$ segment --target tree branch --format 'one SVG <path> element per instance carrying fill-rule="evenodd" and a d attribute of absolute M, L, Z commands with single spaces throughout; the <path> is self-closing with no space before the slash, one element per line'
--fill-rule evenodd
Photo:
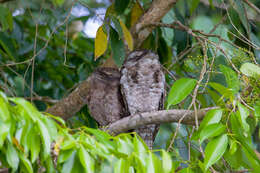
<path fill-rule="evenodd" d="M 70 94 L 65 98 L 60 101 L 45 111 L 56 116 L 58 116 L 66 120 L 74 115 L 85 105 L 86 105 L 87 101 L 86 101 L 88 93 L 89 93 L 89 87 L 90 85 L 89 80 L 85 80 Z"/>
<path fill-rule="evenodd" d="M 131 28 L 131 32 L 134 38 L 135 49 L 136 48 L 138 48 L 142 43 L 149 35 L 152 32 L 153 28 L 146 28 L 143 30 L 139 30 L 145 25 L 155 22 L 159 22 L 166 13 L 172 8 L 175 3 L 176 5 L 177 0 L 154 0 L 151 5 L 151 6 L 148 10 L 139 20 L 136 25 L 135 25 Z"/>
<path fill-rule="evenodd" d="M 125 132 L 132 129 L 135 129 L 141 126 L 151 124 L 160 124 L 164 123 L 177 122 L 181 119 L 184 114 L 186 114 L 186 115 L 182 122 L 183 124 L 187 124 L 189 125 L 194 124 L 195 119 L 195 115 L 194 111 L 188 110 L 184 110 L 175 109 L 171 110 L 166 110 L 150 112 L 147 112 L 126 117 L 115 122 L 111 124 L 107 127 L 104 129 L 106 130 L 110 133 L 114 135 L 116 135 L 120 133 Z M 219 107 L 212 107 L 203 109 L 197 111 L 198 120 L 201 120 L 205 115 L 207 111 L 218 108 Z"/>

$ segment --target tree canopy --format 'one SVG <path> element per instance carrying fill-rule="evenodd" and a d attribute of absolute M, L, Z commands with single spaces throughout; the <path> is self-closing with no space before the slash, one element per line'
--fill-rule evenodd
<path fill-rule="evenodd" d="M 40 1 L 36 0 L 0 0 L 0 172 L 146 172 L 260 172 L 260 65 L 260 0 L 255 0 L 130 0 L 44 0 Z M 97 67 L 111 67 L 120 69 L 129 52 L 137 49 L 148 49 L 158 54 L 165 74 L 167 92 L 164 110 L 139 114 L 124 118 L 102 128 L 91 116 L 84 98 L 89 94 L 89 77 Z M 149 150 L 140 137 L 127 130 L 154 123 L 160 124 L 160 128 L 155 140 L 153 150 Z M 93 30 L 91 24 L 99 24 L 94 38 L 87 33 Z"/>

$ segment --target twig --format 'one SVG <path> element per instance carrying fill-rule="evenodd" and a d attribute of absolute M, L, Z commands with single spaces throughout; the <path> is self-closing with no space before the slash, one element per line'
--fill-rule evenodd
<path fill-rule="evenodd" d="M 246 3 L 259 14 L 260 14 L 260 9 L 257 7 L 252 3 L 247 0 L 242 0 Z"/>

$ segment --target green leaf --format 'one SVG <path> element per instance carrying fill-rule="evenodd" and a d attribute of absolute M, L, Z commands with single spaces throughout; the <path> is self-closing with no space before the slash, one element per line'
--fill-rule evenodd
<path fill-rule="evenodd" d="M 153 173 L 155 173 L 155 169 L 153 161 L 152 153 L 150 151 L 146 161 L 146 167 L 147 165 L 146 170 L 146 172 Z"/>
<path fill-rule="evenodd" d="M 232 98 L 232 96 L 233 94 L 231 89 L 229 89 L 218 83 L 213 82 L 209 82 L 211 83 L 208 83 L 208 85 L 215 89 L 217 91 L 226 98 Z"/>
<path fill-rule="evenodd" d="M 33 121 L 34 122 L 36 121 L 37 117 L 40 117 L 41 115 L 40 111 L 39 113 L 38 111 L 31 103 L 22 98 L 10 98 L 10 100 L 14 102 L 20 106 L 22 107 L 22 109 L 27 113 L 24 115 L 28 115 Z"/>
<path fill-rule="evenodd" d="M 134 144 L 134 151 L 142 153 L 144 153 L 148 150 L 147 146 L 142 142 L 144 141 L 139 140 L 137 135 L 134 135 L 133 146 Z"/>
<path fill-rule="evenodd" d="M 61 173 L 72 173 L 72 170 L 75 163 L 76 151 L 74 150 L 70 156 L 65 162 L 62 167 Z"/>
<path fill-rule="evenodd" d="M 44 123 L 47 128 L 49 133 L 52 140 L 55 140 L 57 138 L 58 134 L 57 127 L 56 127 L 57 125 L 55 121 L 49 118 L 44 117 L 42 120 L 43 120 L 42 122 Z"/>
<path fill-rule="evenodd" d="M 122 14 L 124 12 L 128 5 L 130 1 L 131 0 L 115 0 L 115 9 L 118 14 Z"/>
<path fill-rule="evenodd" d="M 128 161 L 129 160 L 127 160 L 120 158 L 115 164 L 114 168 L 114 172 L 121 173 L 127 173 L 131 171 L 130 167 L 129 167 L 130 165 Z"/>
<path fill-rule="evenodd" d="M 91 173 L 95 171 L 94 162 L 90 155 L 89 154 L 81 144 L 78 154 L 79 155 L 79 159 L 81 163 L 85 169 L 85 170 L 87 173 Z"/>
<path fill-rule="evenodd" d="M 222 156 L 226 150 L 228 143 L 228 138 L 226 134 L 221 135 L 223 136 L 218 137 L 215 139 L 209 142 L 206 147 L 205 152 L 205 157 L 204 161 L 205 169 L 207 169 L 212 165 L 218 161 Z"/>
<path fill-rule="evenodd" d="M 231 69 L 230 68 L 223 65 L 220 65 L 220 69 L 224 75 L 228 86 L 228 88 L 232 90 L 233 94 L 235 94 L 239 91 L 240 87 L 240 83 L 238 77 L 238 75 Z"/>
<path fill-rule="evenodd" d="M 249 22 L 245 14 L 244 13 L 244 9 L 245 11 L 243 4 L 244 3 L 240 1 L 242 0 L 235 0 L 233 4 L 232 3 L 232 7 L 236 10 L 239 15 L 239 17 L 244 27 L 245 27 L 248 34 L 250 33 L 251 29 L 250 25 L 247 23 Z"/>
<path fill-rule="evenodd" d="M 11 143 L 8 143 L 6 155 L 6 158 L 9 165 L 12 169 L 14 171 L 16 171 L 18 168 L 19 162 L 19 158 L 18 154 L 16 150 Z"/>
<path fill-rule="evenodd" d="M 205 139 L 209 139 L 208 138 L 217 136 L 223 133 L 224 131 L 225 133 L 226 126 L 223 126 L 225 125 L 218 123 L 214 123 L 216 124 L 211 124 L 203 128 L 200 133 L 200 140 L 201 144 Z"/>
<path fill-rule="evenodd" d="M 14 46 L 12 41 L 5 33 L 1 32 L 0 33 L 0 44 L 3 48 L 5 52 L 6 52 L 10 59 L 15 60 L 16 55 L 15 53 L 17 52 Z"/>
<path fill-rule="evenodd" d="M 223 112 L 223 110 L 221 109 L 213 109 L 209 111 L 208 111 L 205 116 L 202 122 L 200 123 L 200 127 L 198 128 L 203 129 L 207 126 L 211 124 L 217 123 L 221 120 Z"/>
<path fill-rule="evenodd" d="M 131 143 L 125 140 L 122 140 L 120 137 L 117 141 L 117 149 L 120 153 L 128 155 L 129 154 L 131 154 L 132 150 L 132 148 Z"/>
<path fill-rule="evenodd" d="M 172 168 L 172 163 L 171 156 L 164 150 L 162 150 L 162 162 L 163 172 L 166 173 L 171 172 Z"/>
<path fill-rule="evenodd" d="M 121 26 L 119 21 L 116 17 L 112 16 L 111 17 L 112 21 L 114 25 L 115 29 L 119 36 L 119 39 L 123 39 L 124 38 L 124 34 Z"/>
<path fill-rule="evenodd" d="M 193 12 L 197 7 L 200 1 L 201 0 L 192 0 L 190 10 L 191 15 Z"/>
<path fill-rule="evenodd" d="M 260 77 L 260 67 L 257 65 L 250 63 L 245 63 L 241 66 L 240 70 L 243 74 L 250 77 L 255 77 L 253 78 L 259 79 Z"/>
<path fill-rule="evenodd" d="M 116 172 L 120 173 L 125 172 L 124 169 L 125 171 L 124 166 L 124 160 L 121 158 L 115 163 L 114 172 Z"/>
<path fill-rule="evenodd" d="M 28 140 L 29 140 L 28 143 L 31 154 L 30 157 L 31 155 L 31 162 L 34 163 L 38 157 L 40 152 L 41 146 L 41 144 L 39 138 L 38 132 L 33 128 L 31 128 L 31 129 Z"/>
<path fill-rule="evenodd" d="M 5 98 L 0 97 L 0 121 L 5 122 L 9 121 L 10 119 L 10 114 L 8 109 L 8 105 L 4 99 Z"/>
<path fill-rule="evenodd" d="M 44 150 L 43 158 L 46 159 L 49 154 L 50 154 L 51 146 L 51 138 L 47 128 L 46 127 L 43 122 L 39 119 L 37 121 L 38 129 L 40 133 L 41 139 L 42 137 L 42 142 Z"/>
<path fill-rule="evenodd" d="M 207 16 L 200 16 L 196 17 L 193 21 L 192 26 L 193 29 L 201 30 L 206 33 L 208 33 L 213 29 L 214 25 L 214 24 L 211 18 Z"/>
<path fill-rule="evenodd" d="M 5 123 L 0 121 L 0 130 L 1 128 L 0 133 L 0 149 L 1 149 L 5 141 L 6 137 L 8 134 L 10 130 L 11 126 L 11 122 Z"/>
<path fill-rule="evenodd" d="M 61 146 L 61 149 L 64 150 L 68 150 L 73 148 L 76 147 L 77 144 L 75 140 L 72 138 L 73 139 L 68 139 L 63 142 Z"/>
<path fill-rule="evenodd" d="M 13 28 L 13 21 L 12 14 L 9 10 L 9 9 L 5 7 L 0 4 L 0 20 L 1 28 L 3 31 L 7 31 L 5 30 L 10 29 L 11 32 Z"/>
<path fill-rule="evenodd" d="M 73 153 L 75 150 L 73 149 L 69 149 L 71 150 L 64 150 L 60 151 L 60 153 L 58 157 L 58 163 L 62 163 L 66 161 Z"/>
<path fill-rule="evenodd" d="M 167 103 L 167 108 L 168 110 L 171 105 L 175 105 L 179 103 L 185 99 L 192 91 L 196 85 L 197 80 L 188 78 L 183 78 L 176 81 L 175 82 L 171 88 L 168 97 Z"/>
<path fill-rule="evenodd" d="M 255 115 L 256 118 L 260 118 L 260 105 L 255 105 L 254 107 L 255 111 L 254 115 Z"/>
<path fill-rule="evenodd" d="M 249 132 L 250 128 L 247 122 L 246 121 L 247 117 L 249 116 L 249 112 L 247 108 L 240 103 L 238 101 L 237 107 L 238 105 L 238 111 L 239 109 L 237 116 L 238 114 L 239 121 L 242 126 L 243 129 L 247 132 Z"/>
<path fill-rule="evenodd" d="M 53 0 L 54 4 L 58 6 L 62 6 L 64 2 L 64 0 Z"/>
<path fill-rule="evenodd" d="M 61 123 L 61 125 L 65 126 L 65 121 L 60 117 L 52 115 L 46 112 L 43 113 L 45 114 L 52 118 L 60 123 Z"/>
<path fill-rule="evenodd" d="M 184 168 L 177 172 L 180 173 L 193 173 L 192 169 L 188 167 L 186 168 Z"/>
<path fill-rule="evenodd" d="M 209 125 L 211 124 L 218 123 L 221 119 L 223 112 L 223 110 L 221 109 L 215 109 L 208 111 L 200 124 L 200 126 L 198 130 L 198 131 L 195 132 L 192 137 L 193 140 L 198 140 L 200 137 L 200 132 L 204 129 Z"/>
<path fill-rule="evenodd" d="M 26 170 L 27 171 L 23 171 L 23 172 L 32 173 L 34 172 L 31 164 L 29 160 L 22 154 L 20 154 L 20 158 Z"/>
<path fill-rule="evenodd" d="M 237 150 L 237 141 L 232 139 L 230 139 L 230 150 L 229 151 L 231 155 L 235 153 Z"/>
<path fill-rule="evenodd" d="M 0 149 L 1 149 L 3 145 L 7 135 L 8 135 L 9 132 L 11 127 L 11 122 L 10 118 L 11 120 L 10 114 L 8 108 L 9 105 L 6 102 L 4 98 L 0 96 L 0 130 L 1 128 L 0 133 Z"/>
<path fill-rule="evenodd" d="M 121 67 L 124 61 L 125 57 L 124 43 L 122 39 L 120 39 L 118 34 L 111 26 L 110 31 L 110 40 L 112 52 L 113 58 L 115 62 L 118 67 Z"/>

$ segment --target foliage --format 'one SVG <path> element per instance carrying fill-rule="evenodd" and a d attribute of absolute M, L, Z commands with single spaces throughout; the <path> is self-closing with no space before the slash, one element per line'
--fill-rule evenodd
<path fill-rule="evenodd" d="M 51 115 L 39 112 L 27 101 L 21 98 L 8 98 L 1 92 L 0 103 L 0 125 L 1 129 L 0 148 L 0 160 L 3 166 L 12 168 L 12 172 L 37 172 L 40 170 L 45 170 L 48 172 L 120 172 L 137 170 L 141 172 L 171 172 L 177 168 L 172 165 L 172 160 L 169 154 L 163 150 L 160 151 L 161 155 L 161 159 L 152 152 L 148 150 L 147 146 L 134 135 L 128 134 L 124 134 L 114 137 L 100 130 L 84 127 L 77 129 L 70 129 L 66 127 L 63 120 Z"/>
<path fill-rule="evenodd" d="M 166 73 L 167 84 L 169 91 L 167 98 L 167 109 L 190 109 L 195 111 L 200 108 L 219 106 L 208 112 L 197 127 L 172 123 L 162 124 L 156 139 L 154 147 L 159 150 L 149 151 L 142 141 L 132 134 L 124 134 L 114 137 L 96 128 L 96 124 L 90 116 L 86 107 L 68 122 L 64 122 L 55 116 L 39 112 L 44 110 L 55 102 L 68 94 L 81 81 L 86 79 L 96 67 L 112 58 L 117 66 L 121 66 L 126 56 L 125 48 L 134 50 L 134 35 L 130 34 L 130 29 L 149 8 L 152 1 L 148 0 L 116 0 L 112 3 L 88 0 L 81 0 L 77 2 L 60 0 L 50 0 L 42 2 L 25 0 L 17 2 L 0 3 L 0 89 L 6 94 L 0 93 L 0 167 L 8 167 L 17 172 L 55 171 L 64 172 L 170 172 L 177 170 L 181 172 L 207 172 L 215 170 L 219 172 L 237 171 L 260 172 L 259 146 L 260 90 L 259 76 L 260 50 L 259 13 L 242 0 L 224 2 L 227 8 L 220 7 L 218 1 L 208 1 L 208 6 L 197 0 L 187 1 L 180 1 L 162 18 L 161 22 L 171 24 L 175 21 L 179 21 L 190 30 L 161 27 L 156 27 L 146 40 L 142 43 L 141 48 L 152 50 L 158 54 Z M 74 22 L 87 22 L 101 19 L 102 21 L 94 39 L 84 34 L 81 29 L 73 28 Z M 88 11 L 79 17 L 72 9 Z M 252 0 L 256 8 L 260 6 L 260 0 Z M 106 9 L 105 14 L 98 14 L 99 9 Z M 37 108 L 24 99 L 31 100 Z M 65 123 L 69 124 L 68 128 Z"/>

